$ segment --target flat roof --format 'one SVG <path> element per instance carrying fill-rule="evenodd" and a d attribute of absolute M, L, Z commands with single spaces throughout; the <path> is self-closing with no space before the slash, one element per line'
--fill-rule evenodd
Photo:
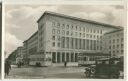
<path fill-rule="evenodd" d="M 45 11 L 43 14 L 37 21 L 38 23 L 44 16 L 44 15 L 48 14 L 57 16 L 66 18 L 80 21 L 85 22 L 91 23 L 99 25 L 111 27 L 116 28 L 120 28 L 118 29 L 123 28 L 121 26 L 117 26 L 108 24 L 95 21 L 84 19 L 76 17 L 71 16 L 58 13 L 49 11 Z"/>

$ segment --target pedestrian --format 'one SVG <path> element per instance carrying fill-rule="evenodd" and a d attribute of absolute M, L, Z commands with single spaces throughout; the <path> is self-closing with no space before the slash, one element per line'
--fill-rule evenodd
<path fill-rule="evenodd" d="M 6 59 L 5 66 L 5 76 L 8 76 L 11 69 L 11 63 L 7 60 Z"/>
<path fill-rule="evenodd" d="M 67 62 L 65 60 L 64 64 L 65 68 L 67 66 Z"/>

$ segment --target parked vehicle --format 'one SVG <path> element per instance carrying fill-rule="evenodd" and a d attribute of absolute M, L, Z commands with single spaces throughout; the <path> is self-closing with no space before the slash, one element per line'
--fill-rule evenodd
<path fill-rule="evenodd" d="M 102 59 L 96 60 L 95 66 L 94 64 L 92 68 L 92 66 L 87 67 L 85 70 L 86 77 L 88 78 L 92 77 L 90 78 L 94 77 L 92 78 L 105 78 L 103 79 L 107 78 L 105 79 L 110 79 L 114 78 L 115 79 L 119 78 L 120 74 L 120 72 L 122 69 L 123 68 L 121 64 L 123 63 L 121 61 L 120 63 L 120 58 L 106 58 Z"/>
<path fill-rule="evenodd" d="M 87 78 L 91 78 L 94 77 L 95 69 L 96 66 L 94 65 L 90 65 L 89 67 L 85 68 L 85 72 L 84 72 Z"/>

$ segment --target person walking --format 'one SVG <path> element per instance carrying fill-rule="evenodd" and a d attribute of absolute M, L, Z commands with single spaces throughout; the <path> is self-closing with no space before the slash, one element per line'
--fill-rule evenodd
<path fill-rule="evenodd" d="M 11 63 L 7 60 L 6 59 L 5 66 L 5 76 L 8 76 L 11 69 Z"/>
<path fill-rule="evenodd" d="M 64 64 L 65 68 L 67 66 L 67 62 L 65 60 Z"/>

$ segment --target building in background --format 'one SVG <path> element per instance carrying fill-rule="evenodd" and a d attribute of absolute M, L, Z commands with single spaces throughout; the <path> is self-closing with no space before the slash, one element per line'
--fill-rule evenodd
<path fill-rule="evenodd" d="M 24 59 L 23 55 L 24 57 L 23 47 L 21 46 L 19 47 L 10 54 L 7 59 L 8 60 L 12 63 L 10 64 L 16 64 L 20 62 L 23 62 L 23 57 Z"/>
<path fill-rule="evenodd" d="M 14 64 L 16 64 L 16 60 L 17 50 L 15 50 L 8 56 L 7 61 L 8 59 L 11 63 L 12 64 L 16 65 Z"/>
<path fill-rule="evenodd" d="M 16 54 L 17 52 L 16 57 L 16 64 L 20 62 L 23 62 L 23 55 L 24 57 L 23 47 L 19 47 L 15 50 L 17 51 Z"/>
<path fill-rule="evenodd" d="M 109 32 L 104 35 L 104 42 L 103 40 L 104 44 L 104 49 L 103 49 L 105 53 L 107 53 L 111 54 L 111 57 L 123 57 L 124 55 L 124 30 L 122 29 L 118 30 L 117 30 L 110 32 Z"/>
<path fill-rule="evenodd" d="M 33 58 L 36 58 L 35 54 L 36 55 L 37 54 L 38 42 L 38 31 L 36 32 L 30 37 L 29 36 L 29 40 L 28 38 L 27 40 L 23 42 L 24 44 L 23 48 L 24 46 L 24 54 L 25 52 L 24 57 L 24 62 L 25 64 L 29 64 L 30 62 L 30 64 L 34 61 L 32 60 L 37 60 Z M 33 54 L 34 56 L 32 59 Z"/>

